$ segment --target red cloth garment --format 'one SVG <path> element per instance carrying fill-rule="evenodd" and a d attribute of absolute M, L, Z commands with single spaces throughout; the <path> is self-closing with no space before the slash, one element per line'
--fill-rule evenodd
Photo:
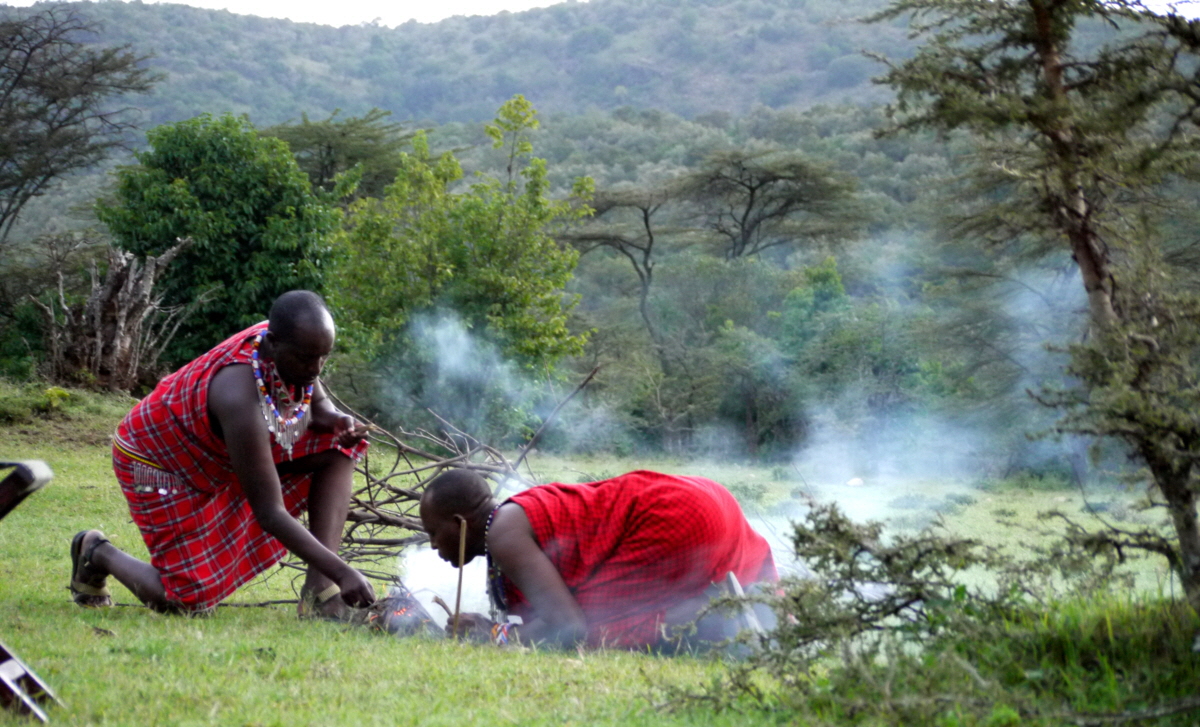
<path fill-rule="evenodd" d="M 588 643 L 593 646 L 642 647 L 659 641 L 664 612 L 682 600 L 702 595 L 711 584 L 722 581 L 731 570 L 743 585 L 779 579 L 768 542 L 750 528 L 735 498 L 719 484 L 703 478 L 636 471 L 612 479 L 579 485 L 553 484 L 532 488 L 509 499 L 523 508 L 533 528 L 535 540 L 550 559 L 582 609 L 588 621 Z M 507 578 L 501 580 L 510 612 L 526 619 L 532 617 L 527 600 Z"/>
<path fill-rule="evenodd" d="M 256 335 L 268 325 L 264 322 L 236 334 L 166 378 L 126 416 L 117 429 L 113 452 L 114 471 L 151 556 L 151 563 L 160 573 L 168 600 L 189 611 L 208 611 L 247 581 L 279 561 L 287 549 L 258 525 L 238 482 L 226 448 L 208 424 L 208 390 L 212 377 L 224 366 L 249 363 Z M 356 460 L 368 446 L 365 440 L 352 448 L 339 447 L 333 434 L 306 432 L 295 442 L 292 459 L 336 448 Z M 311 477 L 308 473 L 280 476 L 284 506 L 296 517 L 305 509 Z M 277 465 L 289 457 L 272 439 L 272 456 Z"/>

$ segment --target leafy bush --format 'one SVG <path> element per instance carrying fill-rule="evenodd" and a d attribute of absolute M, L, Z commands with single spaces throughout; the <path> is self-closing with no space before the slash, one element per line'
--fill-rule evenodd
<path fill-rule="evenodd" d="M 36 417 L 49 415 L 63 411 L 69 404 L 79 401 L 79 396 L 57 386 L 46 387 L 35 383 L 17 385 L 0 383 L 0 423 L 17 423 L 30 421 Z"/>
<path fill-rule="evenodd" d="M 975 503 L 976 499 L 971 495 L 959 493 L 953 493 L 946 496 L 945 500 L 952 505 L 962 507 L 969 506 Z"/>
<path fill-rule="evenodd" d="M 968 539 L 948 538 L 928 530 L 913 536 L 884 537 L 880 523 L 855 524 L 832 505 L 817 505 L 794 528 L 795 553 L 813 570 L 813 578 L 784 580 L 783 595 L 773 600 L 780 624 L 766 636 L 745 638 L 751 655 L 701 693 L 671 690 L 674 706 L 699 702 L 725 708 L 754 706 L 785 714 L 793 724 L 1033 725 L 1110 723 L 1095 714 L 1129 709 L 1126 717 L 1167 702 L 1165 714 L 1186 709 L 1200 669 L 1191 644 L 1200 620 L 1185 603 L 1114 596 L 1114 588 L 1125 582 L 1112 571 L 1117 558 L 1089 551 L 1067 538 L 1039 552 L 1033 559 L 1017 563 L 1002 552 Z M 990 573 L 987 585 L 970 586 L 967 573 Z"/>
<path fill-rule="evenodd" d="M 20 384 L 0 379 L 0 424 L 26 424 L 39 419 L 71 419 L 94 418 L 100 420 L 99 425 L 103 431 L 110 432 L 113 424 L 131 408 L 133 400 L 123 394 L 103 394 L 54 386 L 47 387 L 44 383 L 33 382 Z"/>
<path fill-rule="evenodd" d="M 766 484 L 758 482 L 731 482 L 725 486 L 743 506 L 750 505 L 762 505 L 765 498 L 768 492 L 768 488 Z"/>

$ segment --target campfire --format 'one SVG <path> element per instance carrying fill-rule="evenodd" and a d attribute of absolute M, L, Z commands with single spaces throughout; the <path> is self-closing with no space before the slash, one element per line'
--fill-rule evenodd
<path fill-rule="evenodd" d="M 397 636 L 429 635 L 442 637 L 443 631 L 398 575 L 398 560 L 407 549 L 429 541 L 418 516 L 419 501 L 426 484 L 447 469 L 466 468 L 474 470 L 487 479 L 497 493 L 501 488 L 522 489 L 531 483 L 519 475 L 517 469 L 537 440 L 536 434 L 514 462 L 510 462 L 496 449 L 481 442 L 441 419 L 442 432 L 389 430 L 372 423 L 368 436 L 374 445 L 355 467 L 363 484 L 353 492 L 348 519 L 350 526 L 343 537 L 340 556 L 369 577 L 391 583 L 388 594 L 370 609 L 367 617 L 369 625 Z M 370 421 L 333 397 L 339 408 L 353 414 L 361 421 Z M 301 563 L 284 563 L 289 567 L 304 569 Z"/>
<path fill-rule="evenodd" d="M 399 637 L 422 635 L 437 638 L 443 637 L 444 633 L 427 611 L 409 590 L 401 582 L 396 582 L 390 588 L 387 596 L 370 609 L 368 617 L 368 625 Z"/>
<path fill-rule="evenodd" d="M 523 489 L 533 484 L 519 474 L 519 467 L 561 408 L 593 379 L 599 369 L 594 369 L 576 388 L 558 404 L 512 463 L 498 450 L 483 443 L 439 417 L 441 432 L 388 430 L 370 421 L 326 390 L 338 408 L 367 423 L 373 446 L 355 467 L 364 484 L 353 492 L 348 517 L 349 526 L 343 537 L 340 555 L 369 577 L 391 583 L 388 595 L 370 608 L 367 617 L 371 625 L 398 636 L 424 634 L 440 636 L 444 633 L 398 576 L 397 563 L 406 548 L 429 542 L 419 518 L 419 501 L 427 483 L 449 468 L 473 469 L 492 484 L 493 493 L 506 489 Z M 454 613 L 436 596 L 436 601 L 454 618 L 462 588 L 461 571 Z M 304 571 L 303 564 L 285 561 L 284 566 Z"/>

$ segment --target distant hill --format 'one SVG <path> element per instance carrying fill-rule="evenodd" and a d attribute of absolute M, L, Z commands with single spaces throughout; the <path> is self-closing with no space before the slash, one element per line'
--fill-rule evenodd
<path fill-rule="evenodd" d="M 337 108 L 358 115 L 373 106 L 392 111 L 397 119 L 435 123 L 488 120 L 502 101 L 522 92 L 542 111 L 572 114 L 629 106 L 660 109 L 689 118 L 709 112 L 745 113 L 756 106 L 805 108 L 820 103 L 870 104 L 888 98 L 888 92 L 869 83 L 879 66 L 860 54 L 865 49 L 901 57 L 911 48 L 902 26 L 866 26 L 854 20 L 881 8 L 884 0 L 593 0 L 494 16 L 456 17 L 433 24 L 408 23 L 395 29 L 366 25 L 336 28 L 173 5 L 118 2 L 83 2 L 67 4 L 103 25 L 100 43 L 130 43 L 140 52 L 154 54 L 151 64 L 169 75 L 146 105 L 146 127 L 210 112 L 246 113 L 260 126 L 298 119 L 302 111 L 317 119 Z"/>

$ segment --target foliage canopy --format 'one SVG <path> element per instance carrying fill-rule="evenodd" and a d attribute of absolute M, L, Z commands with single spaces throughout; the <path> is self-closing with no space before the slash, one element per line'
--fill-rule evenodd
<path fill-rule="evenodd" d="M 340 212 L 316 197 L 283 140 L 259 136 L 247 119 L 226 115 L 219 117 L 206 116 L 154 128 L 148 135 L 150 149 L 137 155 L 138 165 L 119 170 L 115 200 L 98 204 L 97 213 L 123 249 L 138 255 L 158 255 L 180 238 L 191 237 L 194 243 L 159 280 L 166 305 L 181 306 L 215 295 L 202 310 L 186 319 L 169 354 L 177 363 L 198 355 L 225 337 L 265 317 L 272 301 L 285 291 L 296 289 L 322 290 L 331 249 L 328 238 L 337 227 Z"/>
<path fill-rule="evenodd" d="M 339 178 L 349 172 L 354 176 L 356 196 L 381 197 L 386 186 L 393 181 L 400 164 L 400 153 L 413 136 L 402 124 L 387 122 L 391 112 L 373 108 L 362 116 L 339 119 L 340 111 L 335 111 L 324 121 L 311 121 L 305 113 L 298 124 L 283 124 L 264 129 L 262 136 L 275 136 L 287 142 L 301 169 L 307 174 L 314 189 L 329 193 L 336 193 Z"/>
<path fill-rule="evenodd" d="M 574 250 L 561 248 L 549 234 L 553 228 L 589 215 L 590 180 L 579 180 L 575 188 L 575 203 L 548 199 L 545 161 L 533 157 L 527 131 L 536 127 L 535 111 L 519 96 L 502 105 L 494 124 L 487 126 L 488 136 L 509 155 L 508 178 L 481 177 L 462 192 L 453 190 L 463 171 L 449 151 L 433 158 L 423 133 L 414 137 L 412 154 L 402 154 L 397 178 L 381 200 L 363 199 L 351 206 L 345 233 L 339 238 L 342 249 L 335 301 L 349 316 L 354 333 L 370 350 L 382 353 L 403 334 L 404 327 L 417 312 L 441 309 L 457 314 L 471 330 L 495 343 L 501 351 L 527 365 L 548 364 L 580 350 L 584 337 L 570 333 L 566 319 L 573 302 L 564 297 L 563 288 L 570 279 L 578 257 Z"/>
<path fill-rule="evenodd" d="M 43 193 L 52 181 L 95 164 L 126 141 L 126 132 L 133 128 L 131 109 L 112 105 L 113 100 L 129 93 L 147 93 L 160 77 L 144 68 L 146 57 L 135 54 L 129 46 L 93 47 L 86 39 L 100 30 L 70 9 L 50 7 L 33 12 L 6 7 L 0 15 L 0 138 L 0 246 L 4 242 L 23 206 L 33 197 Z"/>

